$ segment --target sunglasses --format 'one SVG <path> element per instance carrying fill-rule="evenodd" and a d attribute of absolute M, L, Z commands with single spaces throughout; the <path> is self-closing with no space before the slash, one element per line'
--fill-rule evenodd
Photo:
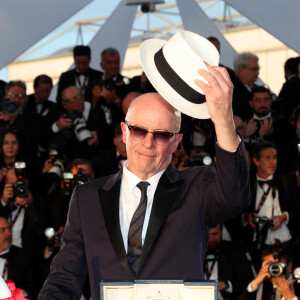
<path fill-rule="evenodd" d="M 11 94 L 7 96 L 11 98 L 13 99 L 18 98 L 20 98 L 21 99 L 25 97 L 25 94 L 20 94 L 22 93 L 18 94 Z"/>
<path fill-rule="evenodd" d="M 150 131 L 144 128 L 143 128 L 136 126 L 130 125 L 126 120 L 125 122 L 130 132 L 130 135 L 134 140 L 139 141 L 144 139 L 148 133 L 152 133 L 153 135 L 153 139 L 155 144 L 160 145 L 167 145 L 172 137 L 180 132 L 173 133 L 165 131 Z"/>

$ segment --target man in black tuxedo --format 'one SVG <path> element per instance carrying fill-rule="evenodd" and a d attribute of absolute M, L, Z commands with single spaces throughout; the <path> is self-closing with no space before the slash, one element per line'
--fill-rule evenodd
<path fill-rule="evenodd" d="M 255 83 L 257 79 L 259 74 L 259 70 L 258 57 L 250 52 L 244 52 L 236 56 L 234 60 L 234 70 L 236 75 L 233 81 L 234 86 L 233 99 L 233 110 L 234 114 L 240 116 L 244 120 L 251 118 L 252 111 L 249 105 L 249 101 L 251 98 L 251 93 L 252 89 L 256 86 Z"/>
<path fill-rule="evenodd" d="M 71 198 L 68 218 L 63 237 L 63 247 L 53 261 L 50 274 L 40 293 L 39 299 L 80 299 L 86 274 L 89 273 L 93 299 L 100 299 L 100 284 L 102 280 L 132 281 L 136 279 L 170 279 L 203 280 L 203 262 L 208 240 L 209 227 L 213 227 L 245 209 L 249 203 L 248 168 L 243 144 L 235 130 L 232 112 L 232 85 L 228 74 L 224 68 L 207 66 L 209 71 L 197 70 L 208 81 L 209 86 L 201 81 L 196 80 L 196 84 L 204 91 L 210 114 L 215 125 L 217 138 L 217 171 L 211 167 L 196 167 L 179 172 L 170 161 L 182 138 L 180 127 L 180 114 L 157 93 L 143 94 L 132 102 L 126 116 L 126 122 L 121 123 L 128 159 L 121 171 L 114 175 L 96 180 L 75 189 Z"/>
<path fill-rule="evenodd" d="M 52 89 L 53 85 L 52 79 L 47 75 L 43 74 L 38 76 L 34 79 L 34 83 L 33 85 L 34 89 L 34 93 L 29 95 L 26 109 L 30 110 L 30 111 L 35 113 L 45 118 L 49 115 L 49 111 L 55 108 L 56 104 L 55 102 L 51 101 L 48 99 Z"/>
<path fill-rule="evenodd" d="M 62 93 L 64 89 L 70 86 L 74 86 L 78 87 L 83 95 L 84 95 L 85 101 L 92 102 L 92 91 L 93 83 L 101 81 L 103 73 L 99 71 L 93 69 L 89 67 L 91 56 L 91 49 L 87 46 L 76 46 L 73 50 L 73 54 L 74 58 L 75 68 L 61 74 L 58 84 L 57 98 L 57 103 L 60 103 L 62 98 Z"/>
<path fill-rule="evenodd" d="M 0 217 L 0 271 L 4 280 L 11 280 L 15 283 L 17 288 L 21 288 L 25 294 L 26 297 L 33 299 L 37 296 L 37 291 L 34 285 L 34 275 L 33 269 L 34 265 L 32 260 L 33 256 L 24 256 L 24 251 L 20 248 L 12 245 L 12 230 L 11 225 L 5 217 Z"/>
<path fill-rule="evenodd" d="M 222 231 L 223 227 L 221 223 L 215 227 L 210 229 L 208 247 L 205 257 L 204 272 L 206 280 L 216 280 L 218 283 L 218 299 L 236 299 L 237 297 L 247 285 L 254 277 L 251 267 L 251 262 L 246 255 L 246 250 L 242 243 L 238 242 L 231 242 L 222 240 Z"/>
<path fill-rule="evenodd" d="M 252 200 L 249 209 L 248 220 L 249 224 L 252 229 L 248 234 L 249 242 L 249 249 L 251 250 L 256 266 L 259 261 L 259 251 L 267 245 L 273 244 L 277 242 L 285 243 L 291 240 L 291 235 L 290 224 L 294 224 L 295 220 L 293 220 L 294 215 L 292 205 L 294 201 L 287 196 L 288 192 L 280 182 L 281 180 L 275 174 L 277 166 L 277 150 L 275 145 L 267 140 L 256 145 L 253 150 L 252 155 L 253 164 L 256 166 L 256 173 L 250 178 L 251 188 L 251 196 Z"/>
<path fill-rule="evenodd" d="M 284 102 L 284 105 L 286 110 L 286 114 L 287 118 L 289 118 L 293 111 L 297 106 L 298 105 L 300 105 L 300 82 L 298 66 L 299 64 L 299 58 L 290 58 L 285 62 L 284 69 L 285 77 L 286 81 L 283 85 L 279 93 L 278 98 L 280 100 Z"/>

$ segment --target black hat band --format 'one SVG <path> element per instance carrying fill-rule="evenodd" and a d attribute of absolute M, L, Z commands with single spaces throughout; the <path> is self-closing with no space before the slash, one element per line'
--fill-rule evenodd
<path fill-rule="evenodd" d="M 163 53 L 162 48 L 157 52 L 155 53 L 154 57 L 154 61 L 158 71 L 168 84 L 181 96 L 188 101 L 195 104 L 201 104 L 205 102 L 206 102 L 205 96 L 191 88 L 185 81 L 183 81 L 171 67 L 166 60 Z"/>

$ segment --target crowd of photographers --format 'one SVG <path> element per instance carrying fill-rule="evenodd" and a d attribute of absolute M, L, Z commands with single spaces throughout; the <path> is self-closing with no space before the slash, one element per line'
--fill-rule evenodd
<path fill-rule="evenodd" d="M 34 81 L 34 93 L 27 96 L 25 83 L 20 80 L 9 82 L 3 86 L 0 108 L 0 227 L 0 270 L 4 278 L 14 279 L 18 287 L 22 288 L 30 299 L 35 299 L 49 271 L 50 262 L 61 246 L 61 237 L 66 219 L 69 202 L 74 186 L 117 172 L 126 160 L 126 151 L 120 126 L 131 101 L 141 93 L 155 91 L 144 74 L 130 79 L 120 74 L 120 57 L 116 49 L 108 48 L 101 53 L 102 72 L 89 68 L 91 54 L 88 46 L 76 46 L 73 51 L 75 68 L 62 74 L 59 81 L 56 103 L 48 100 L 53 85 L 50 76 L 38 75 Z M 287 299 L 297 300 L 298 290 L 293 287 L 293 271 L 300 263 L 299 257 L 300 177 L 300 96 L 299 58 L 289 59 L 285 65 L 286 82 L 277 98 L 268 88 L 254 85 L 259 73 L 258 58 L 250 53 L 243 53 L 235 59 L 235 71 L 228 70 L 235 87 L 233 111 L 237 130 L 246 143 L 249 158 L 252 202 L 250 207 L 239 216 L 211 230 L 209 245 L 205 265 L 206 279 L 218 280 L 219 299 L 266 299 L 267 290 L 260 290 L 263 282 L 268 281 Z M 215 141 L 214 124 L 209 120 L 199 120 L 183 115 L 181 131 L 185 137 L 173 156 L 173 163 L 180 169 L 198 166 L 216 166 L 214 145 Z M 87 283 L 84 297 L 90 297 Z M 255 298 L 260 292 L 261 298 Z"/>

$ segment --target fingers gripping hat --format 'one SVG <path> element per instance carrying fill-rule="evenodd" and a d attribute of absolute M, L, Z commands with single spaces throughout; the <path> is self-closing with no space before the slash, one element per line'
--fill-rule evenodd
<path fill-rule="evenodd" d="M 170 104 L 183 113 L 195 118 L 204 119 L 210 118 L 207 107 L 207 105 L 203 91 L 193 82 L 196 78 L 208 83 L 203 77 L 199 75 L 197 71 L 199 68 L 207 70 L 205 63 L 206 62 L 213 66 L 219 65 L 219 53 L 213 44 L 206 39 L 192 32 L 186 31 L 180 31 L 167 41 L 159 39 L 149 39 L 143 42 L 140 47 L 140 57 L 142 66 L 149 80 L 161 96 L 167 100 Z"/>

